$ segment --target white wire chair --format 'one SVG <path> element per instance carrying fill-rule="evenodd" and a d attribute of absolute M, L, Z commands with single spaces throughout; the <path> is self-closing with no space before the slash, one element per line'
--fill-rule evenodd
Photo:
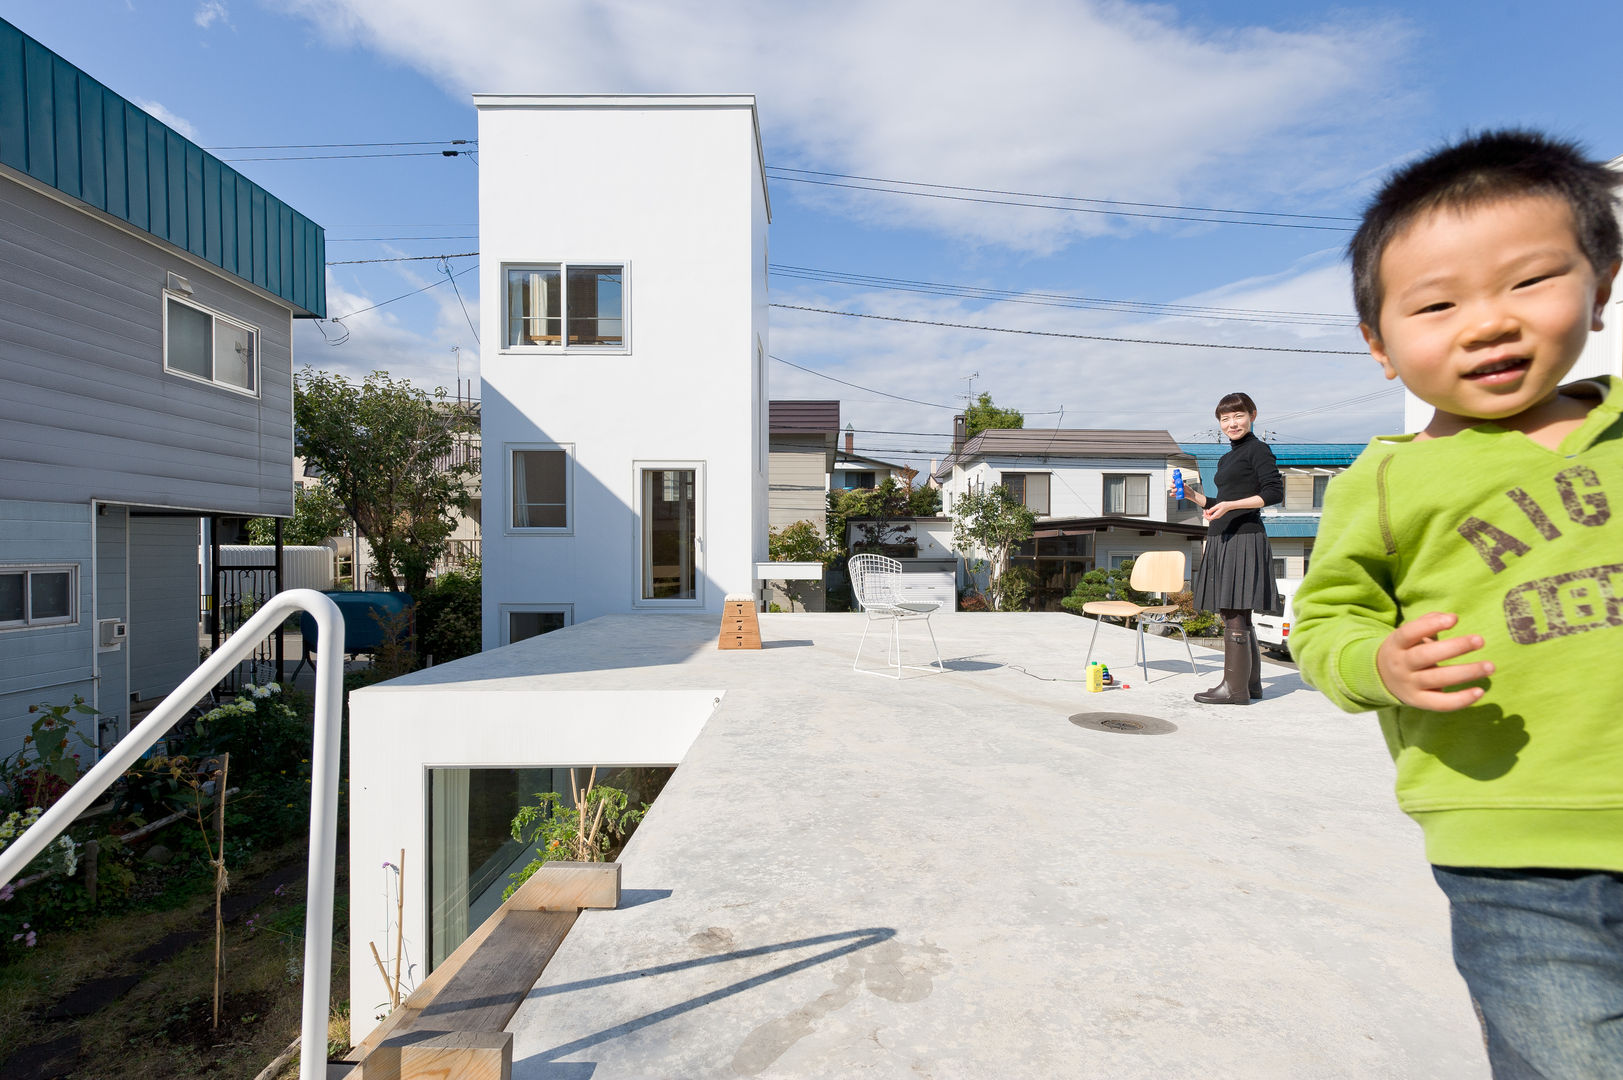
<path fill-rule="evenodd" d="M 935 602 L 908 601 L 904 590 L 902 566 L 898 559 L 862 553 L 849 559 L 848 570 L 855 598 L 867 616 L 859 649 L 853 661 L 853 670 L 901 679 L 903 669 L 923 671 L 946 671 L 928 617 L 942 606 Z M 935 667 L 902 664 L 899 629 L 901 622 L 920 619 L 924 621 L 936 654 Z M 891 620 L 889 647 L 887 651 L 887 670 L 883 672 L 858 667 L 868 631 L 875 619 Z"/>

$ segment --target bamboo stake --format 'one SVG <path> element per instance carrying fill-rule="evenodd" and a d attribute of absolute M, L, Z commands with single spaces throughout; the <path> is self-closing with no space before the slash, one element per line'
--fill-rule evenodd
<path fill-rule="evenodd" d="M 401 999 L 400 990 L 400 975 L 403 947 L 403 902 L 405 849 L 400 850 L 399 872 L 397 886 L 397 911 L 394 965 L 394 976 L 391 987 L 391 1007 L 398 1007 Z"/>
<path fill-rule="evenodd" d="M 229 763 L 229 752 L 221 755 L 221 764 L 217 777 L 217 789 L 220 793 L 216 806 L 216 834 L 217 856 L 214 860 L 215 872 L 215 927 L 216 931 L 213 1016 L 211 1029 L 218 1030 L 221 1000 L 223 927 L 222 904 L 223 893 L 227 887 L 227 878 L 225 868 L 224 832 L 226 799 L 225 794 Z"/>
<path fill-rule="evenodd" d="M 385 984 L 390 990 L 392 1006 L 395 1001 L 394 985 L 390 978 L 388 970 L 381 958 L 374 943 L 369 940 L 368 945 L 372 953 L 376 965 Z"/>

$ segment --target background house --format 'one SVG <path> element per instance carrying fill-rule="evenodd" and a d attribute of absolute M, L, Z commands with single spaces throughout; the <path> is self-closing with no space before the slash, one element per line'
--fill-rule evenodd
<path fill-rule="evenodd" d="M 766 245 L 769 211 L 754 99 L 746 95 L 478 95 L 482 342 L 483 638 L 487 648 L 607 612 L 719 611 L 727 593 L 754 593 L 754 564 L 767 557 L 768 443 Z"/>
<path fill-rule="evenodd" d="M 80 695 L 102 712 L 104 741 L 127 731 L 131 699 L 162 698 L 199 662 L 200 522 L 215 516 L 288 516 L 292 509 L 292 319 L 325 316 L 324 233 L 318 225 L 12 26 L 0 20 L 0 755 L 13 753 L 29 728 L 28 705 Z"/>
<path fill-rule="evenodd" d="M 1282 505 L 1264 508 L 1262 515 L 1274 558 L 1274 575 L 1279 578 L 1299 578 L 1305 575 L 1317 533 L 1325 495 L 1332 478 L 1352 464 L 1366 444 L 1318 443 L 1269 443 L 1285 482 L 1285 499 Z M 1214 478 L 1219 458 L 1230 449 L 1227 440 L 1220 443 L 1186 443 L 1180 444 L 1202 477 Z M 1199 509 L 1190 501 L 1175 503 L 1174 514 L 1199 521 Z"/>
<path fill-rule="evenodd" d="M 876 487 L 893 478 L 903 486 L 911 486 L 918 475 L 918 469 L 857 453 L 854 446 L 854 431 L 848 427 L 844 435 L 843 445 L 834 458 L 830 485 L 831 489 L 855 490 Z"/>
<path fill-rule="evenodd" d="M 1185 550 L 1190 568 L 1196 567 L 1206 530 L 1202 524 L 1180 519 L 1166 491 L 1170 470 L 1189 459 L 1165 430 L 989 429 L 964 442 L 933 474 L 943 489 L 943 512 L 952 516 L 957 498 L 966 491 L 1002 484 L 1038 516 L 1034 539 L 1017 550 L 1010 564 L 1032 568 L 1039 580 L 1034 605 L 1040 610 L 1055 609 L 1084 573 L 1096 567 L 1112 567 L 1149 549 Z M 960 552 L 967 564 L 980 553 Z M 984 586 L 984 575 L 978 575 L 975 587 Z"/>

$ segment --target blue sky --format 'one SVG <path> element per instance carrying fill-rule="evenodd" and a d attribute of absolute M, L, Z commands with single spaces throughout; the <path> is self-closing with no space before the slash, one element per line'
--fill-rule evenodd
<path fill-rule="evenodd" d="M 426 142 L 432 145 L 215 151 L 328 229 L 330 261 L 475 252 L 477 156 L 440 157 L 450 140 L 477 138 L 471 92 L 749 92 L 757 95 L 773 198 L 772 265 L 817 270 L 774 273 L 773 302 L 922 320 L 904 324 L 773 308 L 773 355 L 867 390 L 774 363 L 773 397 L 838 397 L 862 450 L 918 464 L 943 448 L 953 408 L 970 387 L 1027 412 L 1027 426 L 1165 428 L 1183 440 L 1211 431 L 1210 404 L 1231 388 L 1250 391 L 1263 411 L 1258 426 L 1284 441 L 1357 440 L 1402 427 L 1402 398 L 1362 353 L 1347 294 L 1343 230 L 1384 170 L 1446 138 L 1488 126 L 1531 125 L 1581 140 L 1597 157 L 1623 156 L 1623 114 L 1612 91 L 1623 4 L 1598 0 L 1338 5 L 1267 0 L 1162 4 L 1038 0 L 765 4 L 735 0 L 590 3 L 579 0 L 280 0 L 0 0 L 0 15 L 207 147 Z M 430 387 L 476 376 L 477 272 L 447 282 L 435 260 L 330 266 L 329 313 L 336 317 L 432 284 L 431 288 L 336 324 L 299 324 L 296 362 L 355 375 L 381 367 Z M 1159 217 L 1090 213 L 959 200 L 1012 198 L 963 188 L 1124 201 L 1069 204 Z M 934 185 L 909 189 L 958 199 L 813 185 L 790 177 L 872 186 L 849 175 Z M 1177 219 L 1242 217 L 1173 207 L 1250 211 L 1247 225 Z M 239 159 L 370 153 L 427 155 L 260 161 Z M 895 288 L 896 279 L 954 286 L 925 292 Z M 1003 327 L 1018 334 L 959 329 L 937 323 Z"/>

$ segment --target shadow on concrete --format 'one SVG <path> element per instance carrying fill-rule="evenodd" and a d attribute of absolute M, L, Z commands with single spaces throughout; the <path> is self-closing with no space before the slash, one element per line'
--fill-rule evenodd
<path fill-rule="evenodd" d="M 620 901 L 616 910 L 622 910 L 650 903 L 669 898 L 672 894 L 672 889 L 639 889 L 637 890 L 622 890 L 620 894 Z"/>
<path fill-rule="evenodd" d="M 821 964 L 891 940 L 898 933 L 894 928 L 878 927 L 832 933 L 649 967 L 600 977 L 532 989 L 529 998 L 540 998 L 814 946 L 833 946 L 801 960 L 797 960 L 560 1045 L 514 1062 L 513 1077 L 517 1080 L 578 1080 L 592 1073 L 578 1071 L 584 1067 L 595 1070 L 595 1063 L 562 1062 L 557 1059 L 642 1029 Z"/>
<path fill-rule="evenodd" d="M 810 639 L 785 639 L 783 640 L 763 641 L 762 645 L 763 649 L 772 649 L 797 647 L 813 647 L 816 643 Z"/>

